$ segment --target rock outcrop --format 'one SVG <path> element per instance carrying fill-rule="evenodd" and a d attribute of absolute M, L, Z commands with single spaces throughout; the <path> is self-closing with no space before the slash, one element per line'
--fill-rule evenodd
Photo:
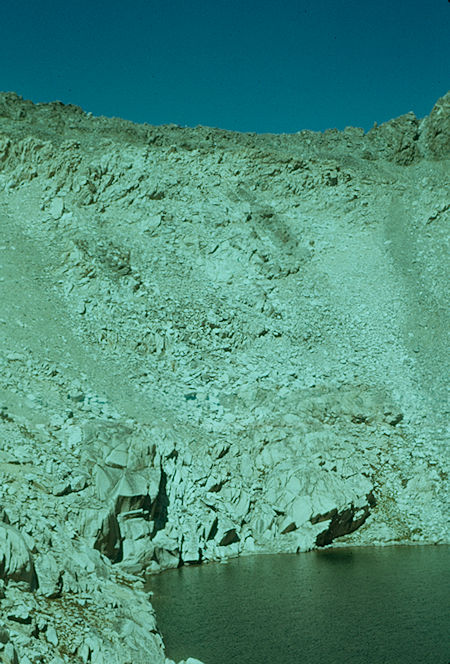
<path fill-rule="evenodd" d="M 241 134 L 218 129 L 140 126 L 122 120 L 91 117 L 76 106 L 31 103 L 12 93 L 0 94 L 0 559 L 0 662 L 168 663 L 143 578 L 169 568 L 261 552 L 301 552 L 338 541 L 351 544 L 448 541 L 445 454 L 446 444 L 449 307 L 445 247 L 450 206 L 448 199 L 450 95 L 441 98 L 427 118 L 419 120 L 411 112 L 365 133 L 359 129 L 278 135 Z"/>

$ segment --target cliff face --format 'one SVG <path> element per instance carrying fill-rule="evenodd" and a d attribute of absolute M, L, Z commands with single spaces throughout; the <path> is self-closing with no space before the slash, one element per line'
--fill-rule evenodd
<path fill-rule="evenodd" d="M 139 573 L 255 552 L 302 551 L 336 541 L 355 544 L 448 541 L 444 451 L 446 444 L 449 309 L 448 260 L 450 94 L 439 100 L 429 116 L 420 121 L 410 113 L 365 133 L 358 129 L 284 135 L 240 134 L 216 129 L 139 126 L 120 120 L 91 117 L 75 106 L 30 103 L 11 93 L 0 94 L 0 366 L 0 602 L 4 619 L 0 632 L 2 661 L 35 661 L 39 655 L 53 662 L 165 662 L 163 646 Z"/>

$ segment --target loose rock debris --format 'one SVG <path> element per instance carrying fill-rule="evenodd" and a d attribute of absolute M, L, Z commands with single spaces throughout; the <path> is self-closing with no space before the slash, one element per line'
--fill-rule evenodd
<path fill-rule="evenodd" d="M 419 121 L 411 112 L 365 133 L 356 128 L 284 135 L 243 134 L 204 127 L 150 126 L 90 116 L 74 105 L 32 104 L 11 92 L 0 94 L 0 659 L 4 662 L 169 663 L 142 578 L 165 569 L 259 552 L 298 552 L 332 544 L 434 543 L 448 541 L 446 444 L 449 308 L 447 247 L 450 95 L 439 99 L 429 116 Z"/>

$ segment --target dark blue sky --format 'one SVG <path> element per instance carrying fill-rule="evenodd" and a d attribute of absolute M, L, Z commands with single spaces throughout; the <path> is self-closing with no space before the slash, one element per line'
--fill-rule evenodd
<path fill-rule="evenodd" d="M 270 132 L 294 132 L 304 129 L 323 130 L 334 127 L 359 126 L 367 130 L 376 122 L 380 123 L 412 110 L 419 118 L 429 113 L 435 101 L 450 88 L 450 3 L 446 0 L 384 0 L 312 1 L 223 0 L 2 0 L 0 8 L 0 90 L 13 91 L 36 102 L 58 100 L 79 105 L 95 115 L 115 116 L 152 124 L 205 125 L 243 131 Z"/>

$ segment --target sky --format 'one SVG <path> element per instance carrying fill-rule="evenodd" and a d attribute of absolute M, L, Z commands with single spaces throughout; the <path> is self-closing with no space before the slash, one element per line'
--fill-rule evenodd
<path fill-rule="evenodd" d="M 35 102 L 59 101 L 75 104 L 95 114 L 158 125 L 171 123 L 194 127 L 198 125 L 261 133 L 292 133 L 306 129 L 321 131 L 330 128 L 361 127 L 365 130 L 412 110 L 419 118 L 428 114 L 436 101 L 450 88 L 450 2 L 446 0 L 380 0 L 376 3 L 365 0 L 332 1 L 328 0 L 259 0 L 2 0 L 0 8 L 0 91 L 12 91 Z"/>

